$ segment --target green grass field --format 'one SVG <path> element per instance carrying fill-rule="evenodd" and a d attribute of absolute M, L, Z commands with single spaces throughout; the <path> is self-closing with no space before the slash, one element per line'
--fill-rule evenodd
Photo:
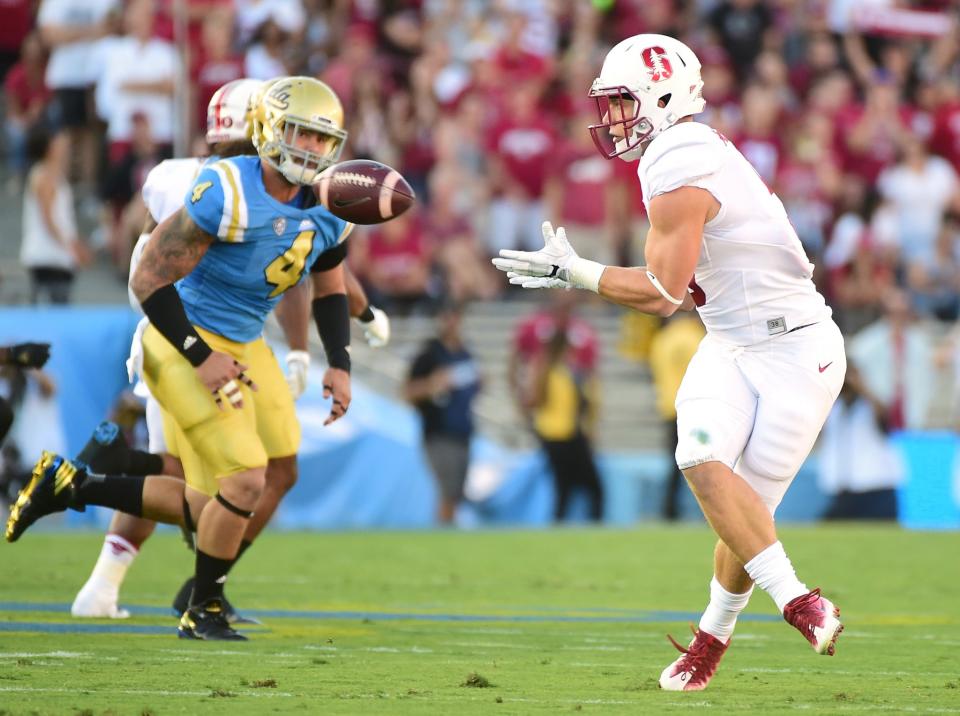
<path fill-rule="evenodd" d="M 668 631 L 685 643 L 687 626 L 705 605 L 713 540 L 705 527 L 667 529 L 332 534 L 268 533 L 248 554 L 232 575 L 228 593 L 238 606 L 261 613 L 265 626 L 249 628 L 250 643 L 203 643 L 176 639 L 174 619 L 163 610 L 191 566 L 191 558 L 172 532 L 149 541 L 132 570 L 121 600 L 140 609 L 127 621 L 75 621 L 67 608 L 96 558 L 102 537 L 89 533 L 29 533 L 16 545 L 0 545 L 0 714 L 494 714 L 562 713 L 569 712 L 660 714 L 694 708 L 715 713 L 854 713 L 869 712 L 960 713 L 960 533 L 909 533 L 887 527 L 784 528 L 781 535 L 801 577 L 820 587 L 841 607 L 847 627 L 834 658 L 816 656 L 799 634 L 776 617 L 772 601 L 759 591 L 738 626 L 734 642 L 709 690 L 695 694 L 663 693 L 656 688 L 659 673 L 677 654 L 664 637 Z"/>

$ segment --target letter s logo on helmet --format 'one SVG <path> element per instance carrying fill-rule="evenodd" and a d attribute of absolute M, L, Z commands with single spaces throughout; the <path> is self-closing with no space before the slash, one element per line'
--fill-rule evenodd
<path fill-rule="evenodd" d="M 322 170 L 338 161 L 348 134 L 344 127 L 344 112 L 339 99 L 333 90 L 324 83 L 311 77 L 292 76 L 277 79 L 266 88 L 256 107 L 252 109 L 253 141 L 262 162 L 274 168 L 293 184 L 308 185 L 316 183 Z M 302 137 L 310 134 L 317 135 L 321 140 L 322 151 L 312 151 L 318 146 L 303 141 Z"/>
<path fill-rule="evenodd" d="M 640 34 L 624 40 L 611 49 L 605 59 L 599 76 L 594 80 L 589 96 L 596 101 L 599 121 L 588 128 L 599 151 L 607 158 L 619 157 L 627 162 L 639 159 L 647 143 L 681 119 L 701 112 L 705 104 L 702 94 L 701 63 L 691 49 L 675 38 L 657 34 Z"/>
<path fill-rule="evenodd" d="M 671 63 L 664 49 L 659 46 L 653 46 L 643 50 L 641 54 L 644 63 L 650 70 L 650 77 L 652 82 L 658 82 L 669 79 L 673 74 Z"/>

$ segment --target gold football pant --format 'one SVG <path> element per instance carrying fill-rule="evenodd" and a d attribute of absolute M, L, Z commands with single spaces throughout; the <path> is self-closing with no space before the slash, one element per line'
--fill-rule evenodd
<path fill-rule="evenodd" d="M 268 459 L 294 455 L 298 452 L 301 434 L 293 399 L 283 374 L 273 353 L 262 338 L 248 343 L 236 343 L 198 327 L 197 331 L 213 350 L 226 353 L 247 367 L 246 373 L 259 388 L 256 392 L 240 382 L 244 407 L 236 408 L 224 399 L 222 411 L 217 405 L 214 397 L 199 379 L 193 366 L 151 325 L 143 334 L 144 363 L 143 376 L 151 392 L 163 409 L 164 434 L 169 452 L 182 460 L 188 486 L 211 496 L 219 490 L 217 479 L 250 469 L 265 466 Z"/>

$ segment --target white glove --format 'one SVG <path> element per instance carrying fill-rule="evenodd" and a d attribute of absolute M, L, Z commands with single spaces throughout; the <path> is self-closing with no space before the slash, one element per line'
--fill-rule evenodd
<path fill-rule="evenodd" d="M 527 288 L 548 288 L 567 287 L 584 288 L 598 293 L 600 277 L 606 267 L 598 263 L 580 258 L 573 249 L 566 237 L 564 228 L 560 226 L 555 233 L 551 223 L 547 221 L 542 224 L 542 232 L 545 244 L 543 249 L 533 252 L 509 250 L 500 250 L 500 257 L 492 260 L 493 264 L 499 269 L 514 275 L 510 277 L 510 283 Z"/>
<path fill-rule="evenodd" d="M 310 356 L 307 351 L 297 350 L 292 350 L 287 353 L 286 360 L 287 371 L 285 377 L 291 393 L 295 401 L 304 393 L 307 386 L 308 376 L 308 371 L 310 363 Z"/>
<path fill-rule="evenodd" d="M 556 288 L 571 289 L 575 287 L 572 284 L 558 277 L 549 278 L 543 277 L 534 277 L 520 274 L 510 271 L 507 274 L 510 284 L 517 285 L 528 289 L 543 288 Z"/>
<path fill-rule="evenodd" d="M 390 323 L 389 318 L 384 311 L 371 305 L 370 309 L 374 316 L 372 320 L 368 322 L 357 321 L 362 328 L 368 345 L 374 348 L 380 348 L 386 346 L 390 339 Z"/>

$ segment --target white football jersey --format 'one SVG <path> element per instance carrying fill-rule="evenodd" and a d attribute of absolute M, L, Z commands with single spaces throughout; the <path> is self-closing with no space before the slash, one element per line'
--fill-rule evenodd
<path fill-rule="evenodd" d="M 808 260 L 780 199 L 767 188 L 755 170 L 730 141 L 708 126 L 694 122 L 678 123 L 653 139 L 640 158 L 638 173 L 646 207 L 656 196 L 688 185 L 708 190 L 721 205 L 718 215 L 704 226 L 700 256 L 690 288 L 708 333 L 726 342 L 742 346 L 752 345 L 802 326 L 830 318 L 832 312 L 811 281 L 814 267 Z"/>
<path fill-rule="evenodd" d="M 141 191 L 142 198 L 152 219 L 158 224 L 164 221 L 184 206 L 184 200 L 205 160 L 197 158 L 165 160 L 153 168 L 148 174 Z M 148 233 L 140 236 L 132 252 L 129 276 L 132 277 L 150 234 Z M 128 297 L 131 305 L 136 312 L 143 313 L 139 303 L 128 284 Z"/>

